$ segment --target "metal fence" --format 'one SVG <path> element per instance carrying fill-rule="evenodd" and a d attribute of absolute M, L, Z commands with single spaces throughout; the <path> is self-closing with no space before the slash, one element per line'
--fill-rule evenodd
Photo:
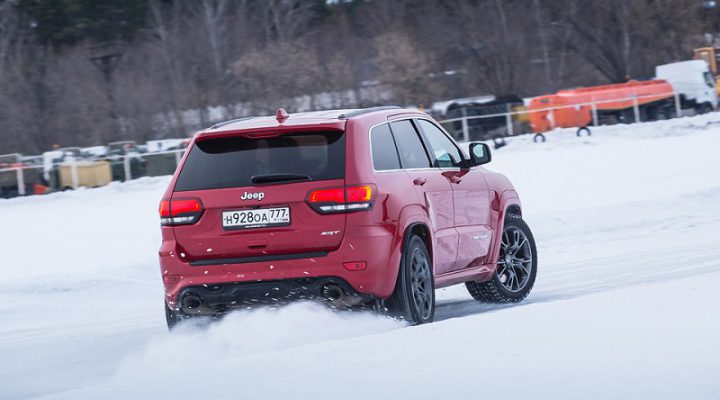
<path fill-rule="evenodd" d="M 101 186 L 114 181 L 127 181 L 146 176 L 160 176 L 173 174 L 186 149 L 141 153 L 134 153 L 84 157 L 79 154 L 80 149 L 73 149 L 69 154 L 48 162 L 40 156 L 24 157 L 20 154 L 0 155 L 0 198 L 5 198 L 40 193 L 46 190 L 54 191 Z M 533 131 L 528 121 L 532 113 L 547 112 L 547 118 L 552 128 L 561 127 L 556 125 L 555 113 L 563 109 L 590 106 L 593 126 L 601 125 L 598 110 L 606 103 L 622 101 L 632 102 L 632 110 L 634 121 L 642 121 L 641 102 L 644 98 L 663 96 L 674 99 L 674 112 L 676 117 L 682 115 L 681 100 L 677 92 L 608 100 L 600 99 L 584 103 L 529 110 L 526 108 L 513 110 L 509 108 L 507 112 L 481 115 L 472 115 L 438 121 L 457 139 L 463 141 L 496 139 L 500 137 L 513 136 L 529 133 L 542 134 Z M 494 119 L 494 124 L 483 124 L 490 119 Z M 486 129 L 490 125 L 494 129 Z"/>
<path fill-rule="evenodd" d="M 461 117 L 446 119 L 439 121 L 456 139 L 464 141 L 492 139 L 499 136 L 512 136 L 530 133 L 542 133 L 533 131 L 528 121 L 532 114 L 547 112 L 551 130 L 560 127 L 571 127 L 558 124 L 554 114 L 560 110 L 572 108 L 591 107 L 591 126 L 598 126 L 602 124 L 598 114 L 604 104 L 623 102 L 628 102 L 632 104 L 633 122 L 640 122 L 649 120 L 642 118 L 641 107 L 642 100 L 656 98 L 673 99 L 674 116 L 682 116 L 682 103 L 680 95 L 674 92 L 647 95 L 641 95 L 623 98 L 607 99 L 597 99 L 587 102 L 533 109 L 532 111 L 524 107 L 513 110 L 509 106 L 507 112 L 501 113 L 474 115 L 466 115 Z M 489 128 L 482 134 L 473 134 L 473 122 L 481 127 L 488 125 L 495 127 L 496 132 Z M 501 124 L 483 124 L 483 122 L 493 119 L 497 120 L 501 118 L 505 122 Z M 582 128 L 588 126 L 573 126 L 577 128 Z"/>
<path fill-rule="evenodd" d="M 146 176 L 156 176 L 171 175 L 179 163 L 186 149 L 173 150 L 148 153 L 133 153 L 104 156 L 88 157 L 66 155 L 49 162 L 42 162 L 41 157 L 33 157 L 30 162 L 19 154 L 0 155 L 0 198 L 7 198 L 32 194 L 38 194 L 48 191 L 56 191 L 74 189 L 81 187 L 93 187 L 102 186 L 114 181 L 127 181 Z"/>

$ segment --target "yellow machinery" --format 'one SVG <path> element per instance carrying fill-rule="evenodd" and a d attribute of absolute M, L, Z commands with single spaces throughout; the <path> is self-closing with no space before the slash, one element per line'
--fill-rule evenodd
<path fill-rule="evenodd" d="M 718 57 L 720 50 L 714 47 L 703 47 L 694 49 L 693 53 L 693 59 L 697 59 L 706 61 L 709 66 L 711 71 L 715 77 L 716 81 L 716 91 L 720 97 L 720 76 L 718 73 L 718 66 L 719 62 Z"/>
<path fill-rule="evenodd" d="M 112 181 L 111 169 L 109 161 L 78 161 L 75 163 L 76 175 L 75 181 L 73 181 L 73 164 L 67 162 L 59 165 L 59 188 L 72 188 L 81 186 L 86 187 L 95 187 L 107 185 Z"/>

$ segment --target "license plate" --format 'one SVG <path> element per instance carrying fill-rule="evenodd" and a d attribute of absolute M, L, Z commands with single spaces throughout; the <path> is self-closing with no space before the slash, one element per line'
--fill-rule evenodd
<path fill-rule="evenodd" d="M 270 208 L 246 210 L 226 211 L 222 212 L 222 223 L 224 228 L 241 228 L 243 229 L 290 225 L 290 211 L 289 207 L 278 207 L 276 208 Z"/>

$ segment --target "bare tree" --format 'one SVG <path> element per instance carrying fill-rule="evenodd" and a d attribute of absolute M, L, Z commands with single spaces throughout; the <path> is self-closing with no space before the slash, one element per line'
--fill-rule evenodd
<path fill-rule="evenodd" d="M 515 27 L 528 25 L 524 19 L 518 23 L 517 19 L 528 18 L 522 11 L 524 5 L 517 2 L 462 0 L 457 3 L 457 7 L 454 11 L 454 17 L 459 27 L 455 32 L 457 39 L 458 52 L 466 55 L 464 66 L 468 79 L 474 87 L 486 93 L 501 94 L 519 93 L 528 79 L 526 72 L 530 61 L 527 42 L 528 37 L 524 31 Z"/>
<path fill-rule="evenodd" d="M 573 0 L 575 13 L 565 15 L 565 21 L 572 27 L 573 37 L 570 44 L 574 51 L 592 65 L 610 81 L 621 82 L 635 76 L 645 76 L 650 73 L 654 61 L 667 58 L 669 49 L 673 53 L 673 46 L 668 47 L 666 38 L 691 35 L 697 24 L 697 3 L 689 0 L 658 1 L 646 0 L 609 0 L 600 2 L 587 0 Z"/>
<path fill-rule="evenodd" d="M 18 17 L 17 12 L 12 2 L 6 1 L 0 1 L 0 87 L 2 87 L 6 67 L 6 63 L 10 52 L 10 47 L 17 34 L 18 26 Z"/>
<path fill-rule="evenodd" d="M 388 32 L 376 38 L 377 57 L 376 62 L 380 70 L 380 78 L 382 83 L 389 86 L 392 90 L 395 98 L 402 104 L 420 104 L 429 105 L 433 100 L 430 76 L 432 72 L 432 63 L 425 53 L 415 46 L 409 38 L 402 32 Z"/>
<path fill-rule="evenodd" d="M 533 0 L 534 15 L 537 26 L 538 35 L 542 54 L 543 65 L 545 74 L 545 79 L 548 83 L 552 83 L 552 77 L 548 33 L 549 25 L 545 22 L 544 13 L 541 4 L 541 0 Z"/>
<path fill-rule="evenodd" d="M 149 29 L 154 40 L 149 43 L 151 47 L 157 51 L 161 58 L 164 70 L 167 76 L 167 101 L 173 127 L 177 130 L 184 130 L 185 124 L 181 111 L 181 93 L 185 92 L 185 81 L 180 63 L 181 59 L 177 56 L 180 50 L 178 46 L 180 41 L 177 36 L 181 30 L 180 17 L 183 13 L 179 4 L 173 3 L 168 10 L 164 10 L 160 0 L 149 0 Z"/>
<path fill-rule="evenodd" d="M 315 53 L 302 42 L 287 42 L 276 44 L 263 49 L 252 50 L 243 55 L 233 66 L 238 76 L 238 87 L 242 100 L 252 101 L 257 111 L 273 111 L 278 106 L 277 101 L 305 95 L 309 95 L 316 91 L 321 77 L 319 64 Z M 298 105 L 288 104 L 288 109 L 294 109 Z"/>
<path fill-rule="evenodd" d="M 313 16 L 313 10 L 317 2 L 306 0 L 263 0 L 259 4 L 264 16 L 263 24 L 267 41 L 276 40 L 283 42 L 297 39 L 303 31 Z"/>

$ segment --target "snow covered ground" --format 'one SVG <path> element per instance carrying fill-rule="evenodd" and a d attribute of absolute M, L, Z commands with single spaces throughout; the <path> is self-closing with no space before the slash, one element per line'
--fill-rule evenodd
<path fill-rule="evenodd" d="M 593 137 L 576 138 L 572 130 L 549 133 L 547 144 L 533 144 L 530 136 L 511 139 L 509 146 L 495 152 L 491 168 L 508 174 L 523 198 L 525 216 L 536 235 L 540 260 L 536 289 L 523 304 L 510 306 L 479 305 L 459 286 L 441 290 L 435 324 L 413 327 L 365 313 L 335 313 L 313 304 L 295 304 L 275 311 L 265 310 L 234 314 L 205 330 L 187 326 L 172 336 L 166 332 L 162 307 L 162 289 L 155 255 L 160 240 L 156 207 L 168 178 L 145 179 L 103 188 L 0 201 L 0 399 L 123 399 L 230 398 L 259 399 L 336 397 L 346 399 L 389 398 L 448 399 L 484 398 L 549 399 L 719 399 L 720 391 L 720 113 L 677 120 L 593 129 Z"/>

